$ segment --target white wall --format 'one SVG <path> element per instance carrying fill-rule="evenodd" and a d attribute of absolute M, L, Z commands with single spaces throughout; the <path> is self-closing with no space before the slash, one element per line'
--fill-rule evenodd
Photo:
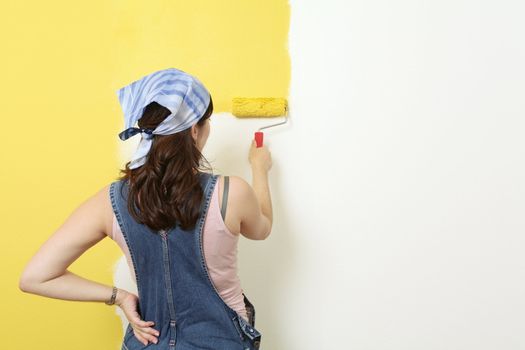
<path fill-rule="evenodd" d="M 293 1 L 289 45 L 292 64 L 292 83 L 290 95 L 290 124 L 266 131 L 265 136 L 275 162 L 270 172 L 274 210 L 274 231 L 267 241 L 240 240 L 239 265 L 243 288 L 256 307 L 256 326 L 263 334 L 262 350 L 323 349 L 506 349 L 525 349 L 525 285 L 524 234 L 525 191 L 524 140 L 525 46 L 524 4 L 518 1 L 311 1 Z M 248 145 L 257 127 L 270 123 L 265 119 L 241 120 L 227 114 L 216 115 L 205 153 L 220 173 L 241 176 L 252 181 L 247 159 Z"/>

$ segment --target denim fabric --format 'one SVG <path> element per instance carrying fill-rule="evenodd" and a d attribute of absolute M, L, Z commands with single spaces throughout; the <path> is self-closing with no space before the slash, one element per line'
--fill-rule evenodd
<path fill-rule="evenodd" d="M 262 334 L 255 328 L 255 308 L 243 292 L 244 299 L 249 319 L 248 323 L 220 297 L 211 280 L 205 263 L 202 242 L 202 232 L 211 197 L 219 176 L 201 172 L 200 179 L 204 194 L 199 217 L 194 229 L 183 230 L 178 224 L 169 230 L 157 232 L 138 222 L 132 217 L 127 208 L 128 181 L 114 181 L 110 186 L 110 194 L 112 206 L 126 242 L 134 265 L 139 299 L 138 311 L 142 319 L 155 322 L 154 328 L 159 331 L 158 344 L 149 343 L 146 347 L 135 337 L 131 325 L 127 326 L 121 350 L 157 349 L 174 350 L 244 350 L 259 349 Z"/>

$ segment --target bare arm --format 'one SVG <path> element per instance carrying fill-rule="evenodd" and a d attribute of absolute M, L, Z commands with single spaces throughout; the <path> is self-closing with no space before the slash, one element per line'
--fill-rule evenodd
<path fill-rule="evenodd" d="M 67 270 L 70 265 L 87 250 L 106 237 L 109 218 L 107 214 L 111 209 L 107 209 L 109 193 L 109 185 L 82 203 L 44 244 L 40 248 L 26 265 L 19 280 L 19 287 L 22 291 L 47 297 L 68 300 L 101 302 L 109 300 L 113 287 L 85 279 Z"/>
<path fill-rule="evenodd" d="M 273 214 L 271 198 L 269 184 L 268 175 L 268 171 L 261 167 L 253 166 L 252 169 L 252 183 L 253 191 L 255 194 L 260 207 L 260 210 L 262 214 L 269 223 L 269 230 L 270 232 L 273 221 Z"/>
<path fill-rule="evenodd" d="M 252 141 L 249 157 L 250 162 L 252 166 L 252 187 L 246 181 L 237 179 L 236 180 L 240 189 L 241 197 L 239 201 L 242 205 L 241 233 L 248 238 L 258 240 L 266 239 L 270 234 L 273 222 L 272 205 L 268 177 L 268 172 L 271 167 L 271 158 L 270 153 L 265 146 L 259 148 L 255 147 L 255 142 Z"/>
<path fill-rule="evenodd" d="M 28 263 L 24 269 L 19 281 L 19 288 L 25 292 L 63 300 L 102 302 L 108 301 L 112 295 L 113 287 L 86 279 L 71 272 L 67 268 L 88 249 L 106 237 L 112 228 L 113 211 L 111 205 L 108 185 L 80 205 L 63 224 L 41 247 Z M 142 320 L 137 310 L 138 297 L 128 291 L 118 288 L 116 296 L 115 304 L 121 308 L 132 326 L 136 337 L 141 343 L 147 345 L 149 340 L 157 344 L 159 332 L 153 328 L 154 322 Z"/>

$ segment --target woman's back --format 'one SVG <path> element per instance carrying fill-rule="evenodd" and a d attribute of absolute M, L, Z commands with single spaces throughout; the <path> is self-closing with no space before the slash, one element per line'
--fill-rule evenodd
<path fill-rule="evenodd" d="M 240 233 L 231 232 L 239 227 L 241 221 L 236 212 L 228 211 L 228 204 L 229 181 L 225 181 L 225 177 L 221 176 L 214 188 L 203 229 L 203 248 L 206 265 L 211 279 L 215 288 L 225 303 L 240 314 L 248 323 L 248 318 L 237 268 L 237 246 Z M 114 213 L 111 238 L 116 241 L 126 257 L 132 280 L 136 283 L 136 278 L 133 263 L 129 253 L 129 249 L 123 236 Z M 230 231 L 225 222 L 225 217 L 233 228 Z"/>
<path fill-rule="evenodd" d="M 215 288 L 210 276 L 204 251 L 204 228 L 211 206 L 213 195 L 216 191 L 218 176 L 206 173 L 199 173 L 199 181 L 203 191 L 203 200 L 197 222 L 194 228 L 184 230 L 179 224 L 168 230 L 155 231 L 135 220 L 128 210 L 128 182 L 124 180 L 113 182 L 110 187 L 110 197 L 113 210 L 124 239 L 129 249 L 129 256 L 136 275 L 137 288 L 139 296 L 138 311 L 143 319 L 155 322 L 156 328 L 159 332 L 158 341 L 159 349 L 168 346 L 173 350 L 178 343 L 177 349 L 257 349 L 260 343 L 261 335 L 254 327 L 255 310 L 246 295 L 242 294 L 250 323 L 238 312 L 228 305 Z M 123 349 L 134 350 L 142 349 L 145 345 L 134 337 L 129 325 L 124 337 Z"/>

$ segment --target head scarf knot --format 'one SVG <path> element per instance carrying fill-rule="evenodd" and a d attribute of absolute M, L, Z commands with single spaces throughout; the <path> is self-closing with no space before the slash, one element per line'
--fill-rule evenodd
<path fill-rule="evenodd" d="M 119 137 L 121 140 L 125 140 L 133 136 L 138 133 L 143 133 L 142 137 L 146 139 L 152 139 L 153 137 L 153 129 L 148 129 L 135 127 L 131 127 L 119 133 Z"/>
<path fill-rule="evenodd" d="M 124 113 L 125 129 L 118 135 L 121 140 L 125 140 L 139 133 L 142 137 L 137 149 L 131 160 L 129 168 L 133 169 L 142 166 L 145 162 L 155 134 L 166 135 L 183 131 L 197 123 L 207 109 L 211 99 L 209 92 L 197 78 L 182 71 L 174 68 L 168 68 L 150 74 L 118 90 L 118 98 Z M 134 127 L 135 123 L 141 118 L 145 107 L 152 102 L 156 102 L 165 107 L 172 112 L 154 129 L 149 129 Z"/>

